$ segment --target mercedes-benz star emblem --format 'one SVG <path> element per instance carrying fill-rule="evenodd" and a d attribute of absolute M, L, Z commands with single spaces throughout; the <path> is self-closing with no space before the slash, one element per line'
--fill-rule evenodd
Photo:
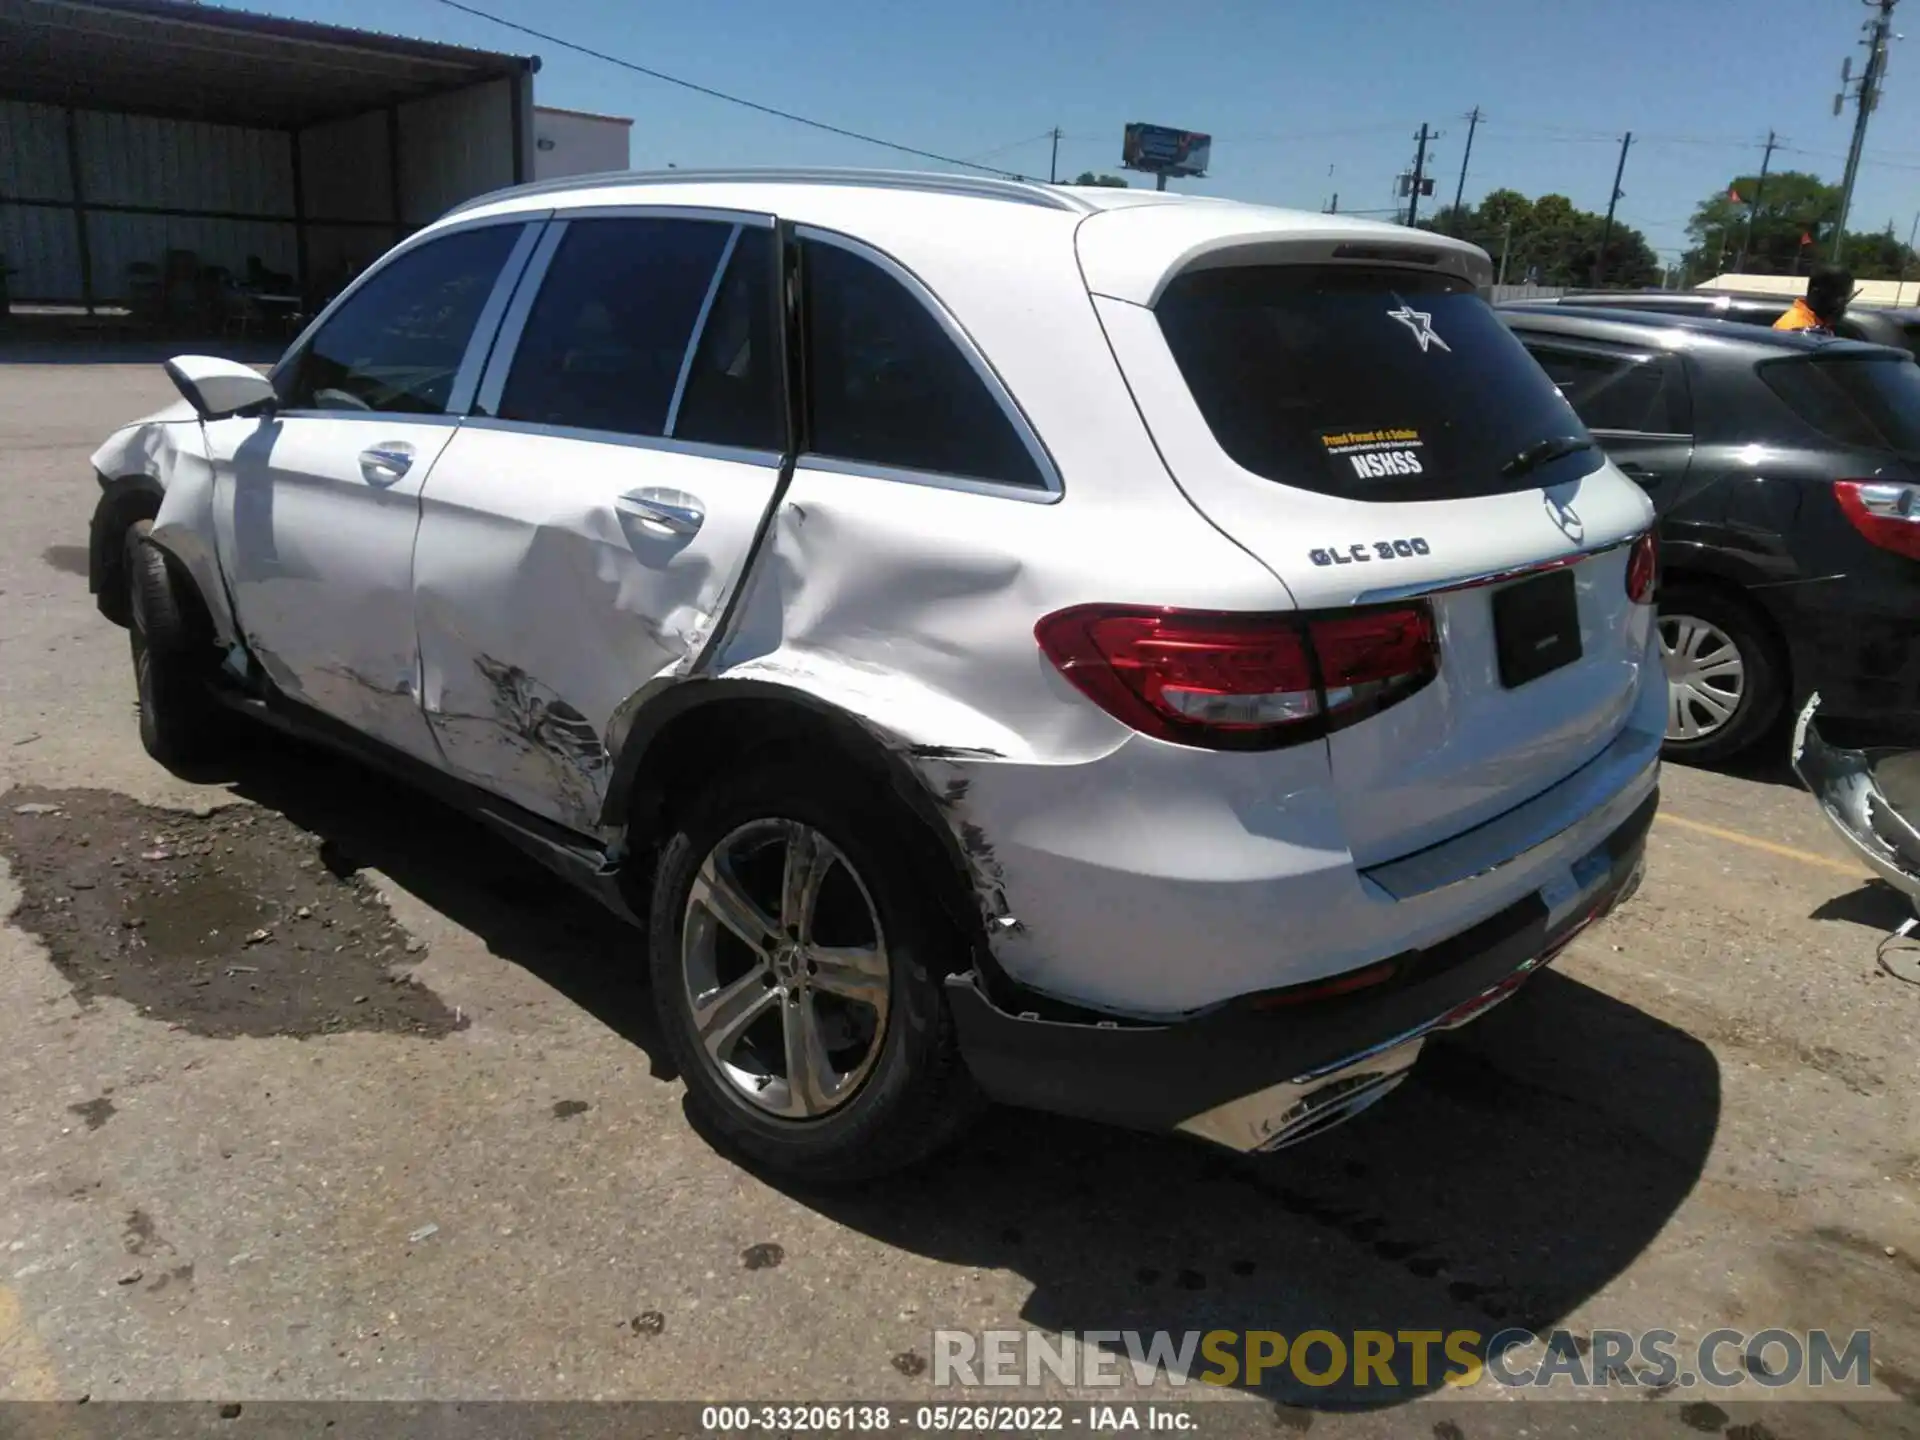
<path fill-rule="evenodd" d="M 1559 500 L 1549 491 L 1542 490 L 1543 500 L 1549 516 L 1568 538 L 1578 543 L 1584 537 L 1584 523 L 1570 503 Z"/>
<path fill-rule="evenodd" d="M 1399 309 L 1386 312 L 1389 317 L 1406 326 L 1413 335 L 1423 354 L 1433 346 L 1450 353 L 1450 346 L 1433 330 L 1431 312 L 1416 311 L 1403 301 Z"/>

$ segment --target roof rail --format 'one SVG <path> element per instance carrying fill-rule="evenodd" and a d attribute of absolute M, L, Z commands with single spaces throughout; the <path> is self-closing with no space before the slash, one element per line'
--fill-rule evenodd
<path fill-rule="evenodd" d="M 857 186 L 970 196 L 1078 213 L 1091 213 L 1095 207 L 1060 189 L 1046 184 L 987 176 L 968 176 L 929 172 L 812 168 L 738 168 L 613 172 L 558 178 L 502 188 L 462 202 L 445 213 L 445 219 L 500 200 L 583 191 L 651 185 L 674 185 L 716 183 L 743 183 Z"/>

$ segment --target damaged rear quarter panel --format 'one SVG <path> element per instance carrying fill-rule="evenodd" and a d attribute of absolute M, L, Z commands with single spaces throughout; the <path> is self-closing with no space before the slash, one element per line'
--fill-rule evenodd
<path fill-rule="evenodd" d="M 1099 600 L 1232 609 L 1275 608 L 1276 584 L 1183 506 L 1041 504 L 898 480 L 813 470 L 801 466 L 772 525 L 731 634 L 709 672 L 727 679 L 758 680 L 797 690 L 856 719 L 912 766 L 946 823 L 979 906 L 996 960 L 1012 975 L 1064 998 L 1123 998 L 1093 975 L 1110 960 L 1102 951 L 1111 929 L 1082 895 L 1055 893 L 1011 859 L 1030 843 L 996 829 L 996 816 L 1070 850 L 1092 841 L 1088 830 L 1120 822 L 1136 843 L 1151 846 L 1158 827 L 1144 814 L 1115 813 L 1100 792 L 1123 772 L 1100 763 L 1141 739 L 1091 704 L 1055 670 L 1034 641 L 1034 622 L 1057 608 Z M 984 791 L 1000 797 L 1025 791 L 1048 797 L 1041 811 L 982 801 Z M 1324 752 L 1311 746 L 1297 763 L 1323 775 Z"/>

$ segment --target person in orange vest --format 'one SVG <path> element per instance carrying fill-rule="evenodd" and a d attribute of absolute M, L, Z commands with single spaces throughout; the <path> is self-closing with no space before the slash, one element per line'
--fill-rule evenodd
<path fill-rule="evenodd" d="M 1774 329 L 1832 335 L 1836 325 L 1843 316 L 1854 293 L 1854 282 L 1850 271 L 1839 265 L 1823 264 L 1814 269 L 1809 279 L 1805 297 L 1796 299 L 1792 307 L 1775 322 Z"/>

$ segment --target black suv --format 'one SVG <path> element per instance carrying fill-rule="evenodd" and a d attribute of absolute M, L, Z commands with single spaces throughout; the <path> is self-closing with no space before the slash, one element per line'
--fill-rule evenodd
<path fill-rule="evenodd" d="M 1581 308 L 1621 309 L 1731 321 L 1770 328 L 1792 306 L 1791 298 L 1705 291 L 1646 291 L 1570 294 L 1546 303 Z M 1902 348 L 1920 357 L 1920 308 L 1852 306 L 1836 327 L 1836 336 Z"/>
<path fill-rule="evenodd" d="M 1647 490 L 1656 508 L 1662 567 L 1659 630 L 1670 683 L 1667 754 L 1706 763 L 1732 757 L 1764 736 L 1784 701 L 1819 691 L 1823 726 L 1871 721 L 1878 737 L 1920 721 L 1920 368 L 1904 350 L 1649 312 L 1522 302 L 1500 307 L 1502 318 L 1535 356 L 1612 459 Z"/>

